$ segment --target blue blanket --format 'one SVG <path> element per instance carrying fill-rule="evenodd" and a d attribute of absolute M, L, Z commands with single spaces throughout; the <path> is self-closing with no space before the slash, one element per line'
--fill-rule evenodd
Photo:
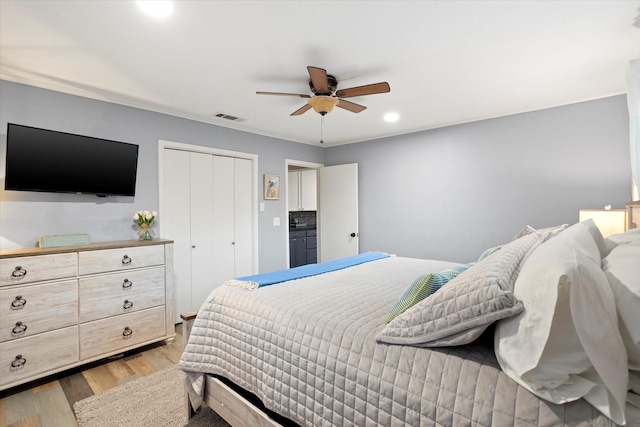
<path fill-rule="evenodd" d="M 312 276 L 343 269 L 364 263 L 389 257 L 391 255 L 380 252 L 368 252 L 362 254 L 317 264 L 310 264 L 298 267 L 266 273 L 249 276 L 239 277 L 225 282 L 225 285 L 238 286 L 248 289 L 256 289 L 260 287 Z"/>

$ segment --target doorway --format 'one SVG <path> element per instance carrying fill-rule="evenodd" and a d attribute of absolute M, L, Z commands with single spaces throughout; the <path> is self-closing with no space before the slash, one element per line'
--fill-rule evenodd
<path fill-rule="evenodd" d="M 326 167 L 320 164 L 291 160 L 286 160 L 287 171 L 301 169 L 311 169 L 316 171 L 316 224 L 317 258 L 318 262 L 325 262 L 344 257 L 355 255 L 359 253 L 358 209 L 358 167 L 357 163 L 338 165 Z M 286 240 L 286 256 L 291 267 L 291 232 Z M 286 181 L 287 198 L 291 189 L 295 189 L 295 184 L 289 183 L 289 175 L 287 172 Z M 287 199 L 287 211 L 289 210 Z"/>
<path fill-rule="evenodd" d="M 286 181 L 288 234 L 286 249 L 287 253 L 288 264 L 290 268 L 317 262 L 317 243 L 316 220 L 318 199 L 317 194 L 317 169 L 323 166 L 322 164 L 286 159 L 286 166 L 287 170 Z"/>

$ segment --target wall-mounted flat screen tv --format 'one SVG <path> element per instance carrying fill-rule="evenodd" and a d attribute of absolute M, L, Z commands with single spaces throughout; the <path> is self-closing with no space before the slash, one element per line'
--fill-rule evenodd
<path fill-rule="evenodd" d="M 84 194 L 134 196 L 136 185 L 138 145 L 42 129 L 9 123 L 7 133 L 6 167 L 5 172 L 5 190 L 74 193 Z"/>

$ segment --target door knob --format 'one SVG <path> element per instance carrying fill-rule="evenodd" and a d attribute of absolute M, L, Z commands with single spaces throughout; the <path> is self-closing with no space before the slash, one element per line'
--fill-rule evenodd
<path fill-rule="evenodd" d="M 352 237 L 356 237 L 356 233 L 351 233 L 350 236 Z"/>

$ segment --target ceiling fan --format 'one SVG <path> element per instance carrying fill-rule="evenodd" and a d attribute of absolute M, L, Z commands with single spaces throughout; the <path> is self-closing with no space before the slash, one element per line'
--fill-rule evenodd
<path fill-rule="evenodd" d="M 308 66 L 307 68 L 310 78 L 309 85 L 313 96 L 306 94 L 301 94 L 257 91 L 256 94 L 263 95 L 294 96 L 302 98 L 308 98 L 307 104 L 292 113 L 291 116 L 295 116 L 300 115 L 313 108 L 315 111 L 323 116 L 332 111 L 335 106 L 355 113 L 359 113 L 368 107 L 348 101 L 343 98 L 345 98 L 390 92 L 390 87 L 387 82 L 383 82 L 344 89 L 337 89 L 338 81 L 334 76 L 327 74 L 326 70 L 318 67 Z"/>

